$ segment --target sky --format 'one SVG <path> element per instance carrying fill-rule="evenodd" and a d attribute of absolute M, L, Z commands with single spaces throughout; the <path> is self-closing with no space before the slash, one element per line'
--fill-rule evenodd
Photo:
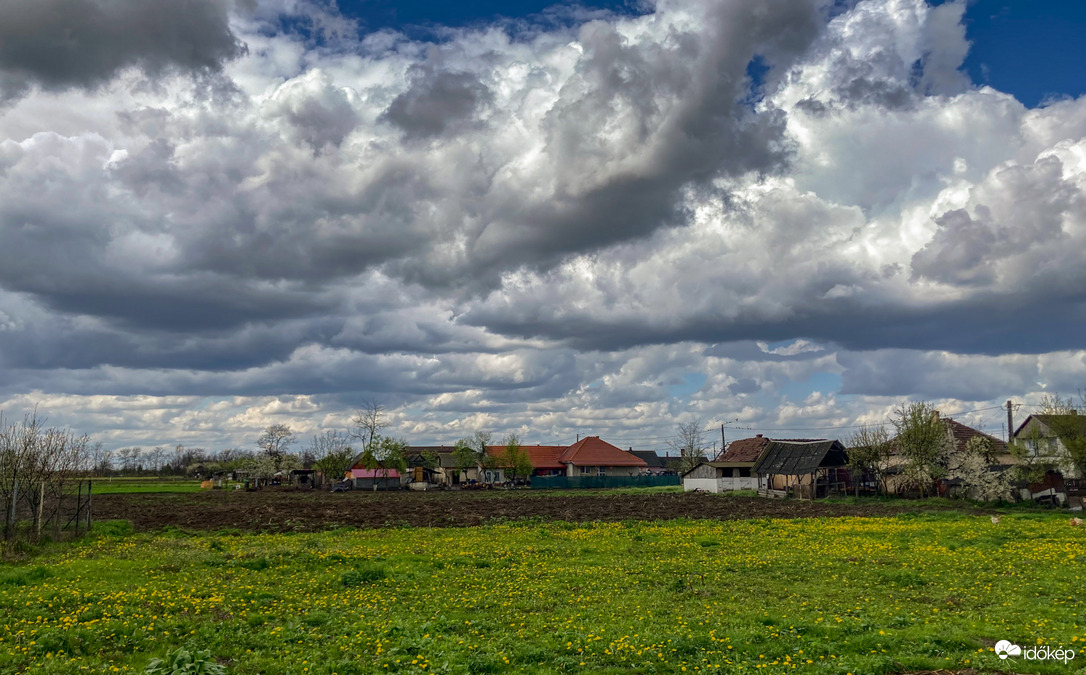
<path fill-rule="evenodd" d="M 905 400 L 929 400 L 945 414 L 1002 437 L 1008 399 L 1019 422 L 1048 394 L 1074 395 L 1086 385 L 1086 186 L 1085 9 L 1072 2 L 873 0 L 701 0 L 585 4 L 288 0 L 14 0 L 0 5 L 0 408 L 10 421 L 31 410 L 111 446 L 252 447 L 264 426 L 289 423 L 301 438 L 348 426 L 354 409 L 374 400 L 386 408 L 390 433 L 417 445 L 448 444 L 477 430 L 518 434 L 525 443 L 564 444 L 591 433 L 626 448 L 666 450 L 680 422 L 701 421 L 709 443 L 749 436 L 846 438 L 862 424 L 884 424 Z"/>

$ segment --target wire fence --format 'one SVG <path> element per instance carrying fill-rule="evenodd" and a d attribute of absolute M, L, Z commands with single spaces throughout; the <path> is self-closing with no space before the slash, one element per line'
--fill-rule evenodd
<path fill-rule="evenodd" d="M 68 483 L 30 482 L 13 483 L 4 501 L 2 534 L 6 549 L 10 552 L 18 542 L 38 543 L 47 537 L 54 541 L 78 536 L 90 530 L 93 520 L 93 484 L 91 480 L 79 480 Z"/>

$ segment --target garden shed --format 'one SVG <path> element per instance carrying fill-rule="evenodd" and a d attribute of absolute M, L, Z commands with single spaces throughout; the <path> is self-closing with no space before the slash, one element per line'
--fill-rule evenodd
<path fill-rule="evenodd" d="M 838 440 L 819 439 L 815 440 L 776 440 L 771 442 L 753 468 L 758 478 L 758 490 L 761 495 L 779 497 L 792 496 L 809 499 L 819 498 L 846 492 L 848 486 L 847 451 Z"/>

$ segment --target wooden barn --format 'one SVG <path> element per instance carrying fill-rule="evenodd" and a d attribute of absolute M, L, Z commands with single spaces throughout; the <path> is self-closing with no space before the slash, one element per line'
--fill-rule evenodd
<path fill-rule="evenodd" d="M 771 442 L 754 467 L 754 472 L 758 478 L 758 492 L 764 496 L 782 497 L 789 496 L 811 499 L 846 493 L 848 485 L 847 454 L 845 447 L 837 440 L 820 439 L 816 440 L 776 440 Z"/>

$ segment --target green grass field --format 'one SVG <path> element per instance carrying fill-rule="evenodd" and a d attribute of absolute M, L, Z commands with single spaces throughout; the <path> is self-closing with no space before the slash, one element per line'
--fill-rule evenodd
<path fill-rule="evenodd" d="M 982 672 L 1078 673 L 1086 653 L 1075 664 L 1002 661 L 991 650 L 997 640 L 1077 648 L 1086 640 L 1082 587 L 1086 576 L 1086 528 L 1069 527 L 1066 515 L 1025 513 L 1008 515 L 996 526 L 987 518 L 952 514 L 865 518 L 588 524 L 526 523 L 455 529 L 342 530 L 315 534 L 126 534 L 122 528 L 76 545 L 55 546 L 28 563 L 0 568 L 0 672 L 51 673 L 141 671 L 151 659 L 181 645 L 208 650 L 234 673 L 696 673 L 895 673 L 921 670 L 975 668 Z"/>

